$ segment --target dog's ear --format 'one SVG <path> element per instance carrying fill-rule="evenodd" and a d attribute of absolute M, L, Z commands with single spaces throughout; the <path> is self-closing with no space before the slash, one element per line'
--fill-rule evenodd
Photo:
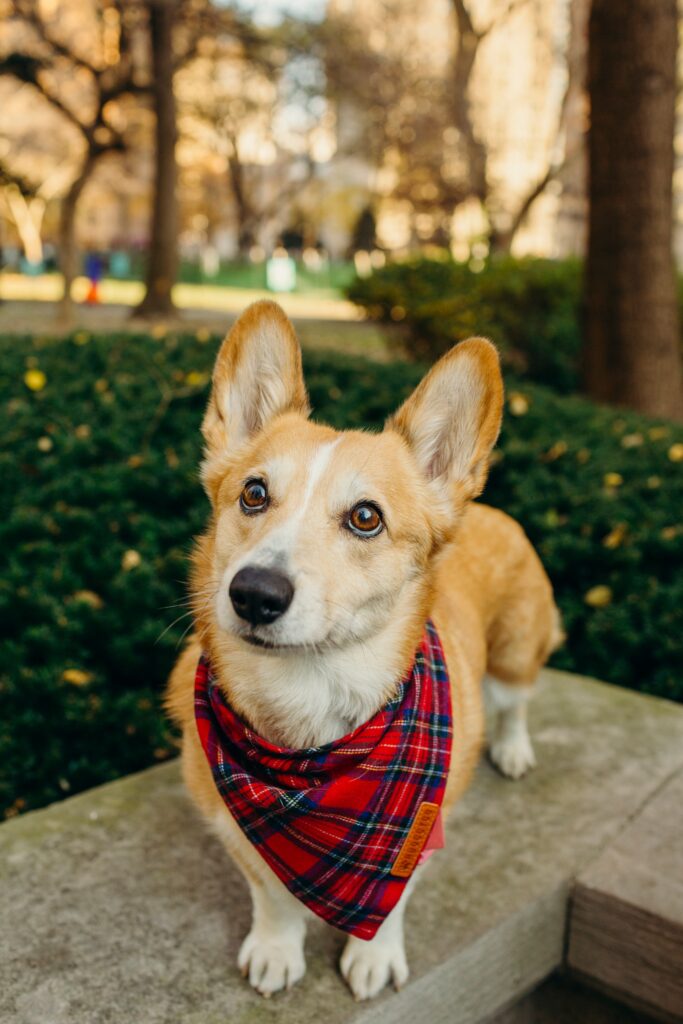
<path fill-rule="evenodd" d="M 301 350 L 292 325 L 279 305 L 267 300 L 254 303 L 240 316 L 224 340 L 215 363 L 211 395 L 201 428 L 205 439 L 209 456 L 231 449 L 253 436 L 272 418 L 287 411 L 295 411 L 307 415 L 309 410 L 301 363 Z"/>
<path fill-rule="evenodd" d="M 450 503 L 469 499 L 481 493 L 487 476 L 489 456 L 498 436 L 502 417 L 503 387 L 497 350 L 488 340 L 473 337 L 457 345 L 438 361 L 413 393 L 387 423 L 387 427 L 401 434 L 411 449 L 421 470 L 439 497 Z"/>

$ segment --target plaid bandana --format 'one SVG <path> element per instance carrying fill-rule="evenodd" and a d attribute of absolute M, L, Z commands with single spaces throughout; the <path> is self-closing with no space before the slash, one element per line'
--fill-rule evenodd
<path fill-rule="evenodd" d="M 227 703 L 205 658 L 199 660 L 195 688 L 195 713 L 199 735 L 217 787 L 231 814 L 251 843 L 293 895 L 330 924 L 366 940 L 371 938 L 400 898 L 440 812 L 450 760 L 452 736 L 450 686 L 441 643 L 432 622 L 428 622 L 413 665 L 394 697 L 367 722 L 339 740 L 319 747 L 292 749 L 277 747 L 254 733 Z"/>

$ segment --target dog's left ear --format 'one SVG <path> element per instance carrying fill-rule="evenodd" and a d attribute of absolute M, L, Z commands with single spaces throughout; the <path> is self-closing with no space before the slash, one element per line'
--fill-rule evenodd
<path fill-rule="evenodd" d="M 284 412 L 295 411 L 307 415 L 309 410 L 301 363 L 301 350 L 292 325 L 282 308 L 274 302 L 266 300 L 250 305 L 236 322 L 223 342 L 214 367 L 212 389 L 202 428 L 209 456 L 223 453 L 246 441 L 264 427 L 269 420 Z"/>
<path fill-rule="evenodd" d="M 488 340 L 473 337 L 457 345 L 438 361 L 413 393 L 387 423 L 387 427 L 401 434 L 410 447 L 423 473 L 433 488 L 449 503 L 476 497 L 482 490 L 487 476 L 489 457 L 498 435 L 501 423 L 503 402 L 503 387 L 497 350 Z"/>

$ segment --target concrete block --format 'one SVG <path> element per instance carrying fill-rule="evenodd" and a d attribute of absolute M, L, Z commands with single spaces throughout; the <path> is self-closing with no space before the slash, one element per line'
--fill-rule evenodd
<path fill-rule="evenodd" d="M 242 879 L 194 812 L 181 786 L 177 765 L 169 763 L 0 825 L 0 1021 L 16 1024 L 276 1024 L 429 1021 L 456 1024 L 481 1021 L 526 992 L 561 963 L 568 895 L 574 877 L 613 839 L 683 762 L 683 707 L 550 670 L 544 673 L 530 716 L 539 767 L 521 783 L 506 781 L 483 762 L 473 786 L 449 822 L 447 848 L 433 857 L 407 913 L 407 945 L 413 979 L 399 996 L 388 992 L 373 1004 L 355 1004 L 336 970 L 344 938 L 316 920 L 307 940 L 308 973 L 296 990 L 267 1001 L 255 994 L 236 972 L 235 953 L 249 926 L 249 902 Z"/>

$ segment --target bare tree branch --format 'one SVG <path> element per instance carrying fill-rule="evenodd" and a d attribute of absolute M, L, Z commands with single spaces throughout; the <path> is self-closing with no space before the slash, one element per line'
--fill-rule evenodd
<path fill-rule="evenodd" d="M 518 10 L 528 5 L 529 0 L 510 0 L 505 8 L 493 16 L 488 26 L 478 32 L 479 39 L 482 39 L 489 35 L 494 28 L 498 27 L 503 23 L 514 13 Z"/>
<path fill-rule="evenodd" d="M 29 182 L 24 176 L 18 174 L 9 168 L 4 161 L 0 160 L 0 186 L 4 186 L 13 185 L 17 187 L 22 195 L 26 197 L 32 197 L 36 195 L 38 187 Z"/>
<path fill-rule="evenodd" d="M 99 69 L 80 55 L 75 53 L 51 33 L 40 14 L 38 4 L 33 0 L 13 0 L 13 13 L 23 21 L 34 29 L 40 39 L 49 46 L 54 55 L 62 57 L 88 71 L 93 75 L 97 75 Z"/>

